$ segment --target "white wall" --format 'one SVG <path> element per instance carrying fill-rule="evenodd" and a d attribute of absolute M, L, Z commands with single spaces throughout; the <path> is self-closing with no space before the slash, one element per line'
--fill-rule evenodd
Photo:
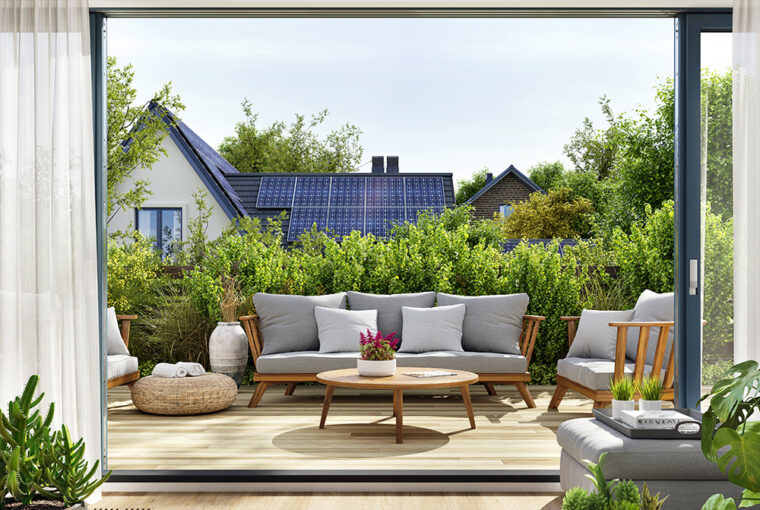
<path fill-rule="evenodd" d="M 148 179 L 152 195 L 144 202 L 143 207 L 169 207 L 182 209 L 183 240 L 187 240 L 189 236 L 188 223 L 198 214 L 193 195 L 199 188 L 207 193 L 206 203 L 212 210 L 207 232 L 208 239 L 215 239 L 231 221 L 197 174 L 168 135 L 163 142 L 163 146 L 167 153 L 167 157 L 163 157 L 149 170 L 142 168 L 136 169 L 132 175 L 134 180 Z M 109 232 L 124 231 L 135 228 L 136 213 L 134 209 L 118 211 L 108 225 Z M 125 192 L 131 185 L 131 181 L 120 183 L 119 192 Z"/>

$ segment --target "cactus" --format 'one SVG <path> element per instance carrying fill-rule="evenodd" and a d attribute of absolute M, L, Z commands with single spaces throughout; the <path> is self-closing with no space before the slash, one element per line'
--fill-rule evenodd
<path fill-rule="evenodd" d="M 30 504 L 42 482 L 43 472 L 39 465 L 41 456 L 50 436 L 50 427 L 54 412 L 54 405 L 51 404 L 44 419 L 37 408 L 44 397 L 44 392 L 35 399 L 34 395 L 39 379 L 37 375 L 32 375 L 28 381 L 22 394 L 9 403 L 7 415 L 0 410 L 0 467 L 0 493 L 9 493 L 18 501 L 24 504 Z M 4 507 L 4 501 L 0 497 L 0 508 Z"/>

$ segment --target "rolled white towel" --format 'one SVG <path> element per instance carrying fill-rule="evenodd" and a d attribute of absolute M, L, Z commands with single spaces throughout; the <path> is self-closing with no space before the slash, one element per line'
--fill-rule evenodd
<path fill-rule="evenodd" d="M 204 375 L 206 372 L 205 368 L 200 363 L 190 362 L 177 362 L 177 366 L 185 369 L 187 373 L 187 376 L 193 377 L 200 376 Z"/>
<path fill-rule="evenodd" d="M 162 363 L 158 363 L 154 368 L 151 374 L 158 377 L 171 378 L 182 378 L 187 376 L 187 370 L 184 368 L 177 365 L 179 364 Z"/>

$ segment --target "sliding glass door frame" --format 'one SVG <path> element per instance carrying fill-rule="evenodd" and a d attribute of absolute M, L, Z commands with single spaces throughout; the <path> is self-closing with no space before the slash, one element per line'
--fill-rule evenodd
<path fill-rule="evenodd" d="M 701 179 L 701 34 L 707 32 L 730 32 L 732 27 L 732 16 L 730 12 L 720 13 L 683 13 L 676 16 L 675 87 L 675 258 L 676 265 L 675 280 L 675 341 L 676 393 L 678 407 L 695 407 L 701 395 L 702 329 L 702 303 L 703 281 L 701 272 L 702 262 L 701 190 L 703 185 Z M 690 287 L 696 283 L 696 294 L 690 294 Z"/>
<path fill-rule="evenodd" d="M 700 34 L 706 31 L 731 31 L 731 9 L 562 9 L 562 10 L 526 10 L 526 9 L 154 9 L 109 7 L 108 9 L 90 9 L 101 347 L 104 354 L 106 305 L 106 23 L 108 17 L 674 17 L 676 113 L 675 128 L 675 301 L 676 301 L 676 386 L 678 405 L 693 407 L 700 396 L 701 307 L 700 307 L 701 282 L 696 296 L 689 296 L 689 260 L 700 257 Z M 393 472 L 348 470 L 318 471 L 318 470 L 250 471 L 250 470 L 116 471 L 111 478 L 112 483 L 379 483 L 449 484 L 450 490 L 460 489 L 465 484 L 498 484 L 555 483 L 559 481 L 559 471 L 496 470 L 392 471 Z M 107 469 L 106 399 L 105 389 L 102 394 L 102 468 Z M 100 366 L 105 388 L 105 353 Z"/>

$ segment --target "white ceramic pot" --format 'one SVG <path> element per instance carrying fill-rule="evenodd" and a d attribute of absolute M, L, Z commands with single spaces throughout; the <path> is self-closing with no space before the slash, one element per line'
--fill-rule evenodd
<path fill-rule="evenodd" d="M 375 361 L 357 359 L 357 368 L 359 375 L 363 376 L 382 377 L 391 376 L 395 373 L 396 367 L 396 359 L 389 360 Z"/>
<path fill-rule="evenodd" d="M 649 400 L 639 399 L 639 410 L 644 411 L 657 411 L 662 410 L 662 400 Z"/>
<path fill-rule="evenodd" d="M 229 376 L 240 386 L 247 365 L 248 355 L 247 337 L 239 322 L 218 322 L 217 326 L 212 333 L 209 339 L 209 355 L 210 367 L 213 372 Z"/>
<path fill-rule="evenodd" d="M 635 400 L 618 400 L 612 399 L 612 415 L 613 419 L 621 419 L 621 415 L 622 411 L 634 410 L 635 406 Z"/>

